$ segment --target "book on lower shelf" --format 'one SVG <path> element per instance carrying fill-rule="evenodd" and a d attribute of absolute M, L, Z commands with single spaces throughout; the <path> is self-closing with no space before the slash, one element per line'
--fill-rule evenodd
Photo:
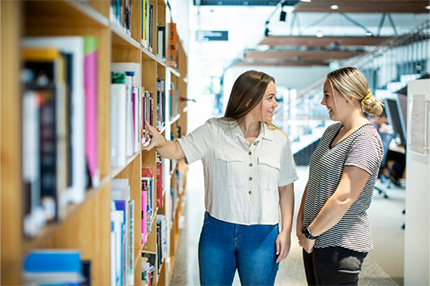
<path fill-rule="evenodd" d="M 146 243 L 147 239 L 147 235 L 151 233 L 152 229 L 152 224 L 154 212 L 154 180 L 153 169 L 144 167 L 142 170 L 141 178 L 142 188 L 142 202 L 145 201 L 147 205 L 143 206 L 142 204 L 142 212 L 146 212 L 142 214 L 142 243 Z"/>
<path fill-rule="evenodd" d="M 81 259 L 81 254 L 79 250 L 53 249 L 51 250 L 33 250 L 28 253 L 24 259 L 23 266 L 23 276 L 25 285 L 90 285 L 88 280 L 84 275 L 83 270 L 84 266 L 89 273 L 89 265 L 88 261 L 83 262 Z"/>
<path fill-rule="evenodd" d="M 142 263 L 141 267 L 142 275 L 142 281 L 146 284 L 144 285 L 151 286 L 156 284 L 152 281 L 154 281 L 155 275 L 156 259 L 156 253 L 152 252 L 143 251 L 142 254 Z"/>
<path fill-rule="evenodd" d="M 113 227 L 113 231 L 115 234 L 112 249 L 115 254 L 113 259 L 115 260 L 115 282 L 121 281 L 121 286 L 124 282 L 127 285 L 134 285 L 134 277 L 133 273 L 134 261 L 134 213 L 135 211 L 134 200 L 130 200 L 130 187 L 127 179 L 113 179 L 111 186 L 111 198 L 113 203 L 111 207 L 111 212 Z"/>

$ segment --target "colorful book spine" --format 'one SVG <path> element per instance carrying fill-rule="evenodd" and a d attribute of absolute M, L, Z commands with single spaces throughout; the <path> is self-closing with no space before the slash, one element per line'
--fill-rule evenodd
<path fill-rule="evenodd" d="M 88 169 L 89 170 L 91 182 L 90 187 L 96 187 L 99 185 L 100 175 L 98 164 L 98 137 L 97 100 L 98 92 L 97 88 L 98 78 L 98 68 L 97 64 L 98 60 L 98 51 L 97 49 L 98 45 L 96 37 L 86 36 L 88 37 L 84 37 L 84 77 L 85 99 L 85 116 L 86 120 L 85 133 L 85 151 Z"/>

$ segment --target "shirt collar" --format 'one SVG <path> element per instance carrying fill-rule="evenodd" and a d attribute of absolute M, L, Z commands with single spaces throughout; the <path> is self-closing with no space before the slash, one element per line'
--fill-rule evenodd
<path fill-rule="evenodd" d="M 258 137 L 256 138 L 259 139 L 266 139 L 272 141 L 273 141 L 274 137 L 272 130 L 268 129 L 265 123 L 260 122 L 260 132 Z M 233 138 L 242 137 L 244 136 L 242 131 L 240 128 L 239 124 L 236 123 L 238 122 L 230 122 L 231 129 L 232 135 Z"/>

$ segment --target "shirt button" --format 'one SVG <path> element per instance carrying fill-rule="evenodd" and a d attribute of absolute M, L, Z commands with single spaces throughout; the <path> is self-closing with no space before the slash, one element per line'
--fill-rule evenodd
<path fill-rule="evenodd" d="M 249 191 L 249 194 L 252 195 L 252 191 Z"/>
<path fill-rule="evenodd" d="M 253 180 L 252 179 L 252 177 L 249 177 L 249 181 Z"/>
<path fill-rule="evenodd" d="M 248 155 L 251 155 L 253 153 L 250 151 L 249 150 Z"/>
<path fill-rule="evenodd" d="M 254 145 L 257 145 L 257 142 L 253 142 Z"/>
<path fill-rule="evenodd" d="M 249 167 L 252 167 L 252 163 L 251 164 L 250 162 Z"/>

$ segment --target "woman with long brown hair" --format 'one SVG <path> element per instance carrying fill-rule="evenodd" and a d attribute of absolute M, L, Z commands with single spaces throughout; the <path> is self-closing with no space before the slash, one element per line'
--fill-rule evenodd
<path fill-rule="evenodd" d="M 279 262 L 286 258 L 290 249 L 291 230 L 293 214 L 294 198 L 293 182 L 298 179 L 288 137 L 278 128 L 271 123 L 275 110 L 278 105 L 275 98 L 276 88 L 274 78 L 262 72 L 248 71 L 238 77 L 233 86 L 224 118 L 212 118 L 192 132 L 173 142 L 167 140 L 157 132 L 155 128 L 147 124 L 151 142 L 145 149 L 150 150 L 153 146 L 162 157 L 170 159 L 184 159 L 188 164 L 201 159 L 204 166 L 205 192 L 205 215 L 199 243 L 199 261 L 200 281 L 201 285 L 231 285 L 237 270 L 242 285 L 274 285 Z"/>

